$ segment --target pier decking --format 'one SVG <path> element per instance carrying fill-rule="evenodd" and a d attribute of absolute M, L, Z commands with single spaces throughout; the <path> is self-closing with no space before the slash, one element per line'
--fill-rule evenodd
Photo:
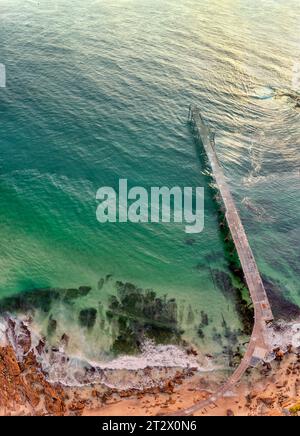
<path fill-rule="evenodd" d="M 254 307 L 254 325 L 249 344 L 243 359 L 225 385 L 224 385 L 208 399 L 197 403 L 190 408 L 176 414 L 188 415 L 192 414 L 198 410 L 207 406 L 223 396 L 226 392 L 231 391 L 248 368 L 257 366 L 271 351 L 266 338 L 267 325 L 273 320 L 273 316 L 270 304 L 250 245 L 233 198 L 230 191 L 221 165 L 216 154 L 215 147 L 214 136 L 204 121 L 198 108 L 191 105 L 189 112 L 189 120 L 192 125 L 194 135 L 204 147 L 207 157 L 225 209 L 225 216 L 233 241 L 235 245 Z"/>

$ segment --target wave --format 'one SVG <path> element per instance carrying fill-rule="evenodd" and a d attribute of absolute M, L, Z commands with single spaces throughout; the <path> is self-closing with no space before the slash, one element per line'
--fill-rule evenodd
<path fill-rule="evenodd" d="M 0 320 L 0 346 L 10 345 L 12 346 L 20 363 L 28 354 L 33 353 L 44 374 L 49 382 L 69 387 L 82 387 L 94 385 L 101 385 L 113 389 L 123 390 L 132 389 L 141 390 L 163 386 L 166 380 L 175 377 L 179 373 L 185 375 L 191 375 L 196 372 L 201 373 L 216 372 L 225 368 L 218 367 L 208 356 L 204 365 L 200 365 L 199 358 L 176 346 L 170 345 L 155 345 L 150 339 L 143 344 L 140 355 L 134 356 L 121 356 L 107 363 L 91 361 L 80 355 L 69 356 L 65 351 L 68 339 L 64 336 L 57 347 L 49 346 L 45 339 L 41 337 L 31 325 L 31 321 L 23 317 L 14 317 L 8 316 Z M 300 349 L 300 319 L 289 322 L 280 320 L 270 325 L 267 331 L 267 340 L 273 352 L 269 354 L 267 361 L 270 362 L 276 358 L 276 351 L 280 349 L 284 352 L 288 352 L 291 346 L 296 349 Z"/>
<path fill-rule="evenodd" d="M 35 356 L 48 381 L 52 383 L 59 383 L 65 386 L 79 387 L 100 384 L 110 388 L 123 389 L 136 389 L 140 390 L 162 385 L 167 378 L 176 376 L 177 370 L 185 373 L 194 372 L 210 372 L 218 369 L 209 358 L 206 358 L 204 366 L 200 366 L 198 358 L 177 346 L 169 345 L 156 345 L 150 340 L 145 341 L 141 348 L 141 353 L 136 356 L 121 356 L 107 363 L 91 361 L 80 355 L 68 355 L 65 350 L 68 342 L 68 337 L 64 335 L 57 347 L 50 346 L 44 338 L 40 336 L 28 318 L 8 316 L 0 321 L 0 345 L 11 344 L 19 361 L 23 361 L 24 356 L 32 352 Z"/>

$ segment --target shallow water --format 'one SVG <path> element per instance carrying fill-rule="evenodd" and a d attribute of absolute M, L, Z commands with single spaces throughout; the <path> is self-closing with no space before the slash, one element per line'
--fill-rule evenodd
<path fill-rule="evenodd" d="M 299 176 L 300 116 L 291 99 L 277 96 L 276 90 L 293 90 L 293 67 L 300 58 L 299 16 L 300 6 L 297 0 L 259 2 L 175 0 L 52 1 L 42 1 L 1 0 L 1 35 L 0 60 L 7 68 L 7 89 L 0 89 L 0 191 L 1 220 L 0 291 L 3 297 L 33 289 L 92 286 L 92 292 L 68 306 L 55 302 L 51 310 L 57 324 L 57 338 L 65 331 L 73 335 L 73 344 L 95 359 L 106 358 L 118 333 L 118 325 L 106 319 L 105 314 L 110 296 L 116 293 L 116 281 L 130 282 L 143 289 L 152 288 L 158 295 L 176 299 L 179 327 L 184 330 L 183 337 L 204 351 L 222 350 L 212 338 L 216 331 L 223 334 L 225 320 L 232 331 L 241 327 L 234 303 L 223 294 L 213 279 L 212 270 L 228 272 L 214 204 L 203 164 L 197 155 L 186 119 L 188 106 L 191 102 L 199 105 L 205 118 L 216 132 L 216 145 L 262 273 L 278 285 L 283 294 L 296 304 L 300 304 L 299 221 L 300 213 Z M 101 186 L 117 187 L 119 178 L 127 178 L 130 186 L 205 186 L 206 200 L 205 230 L 190 243 L 182 225 L 151 224 L 139 225 L 129 223 L 101 225 L 96 221 L 96 191 Z M 78 325 L 79 311 L 97 306 L 98 318 L 93 329 L 88 331 Z M 205 338 L 201 339 L 198 332 L 202 310 L 208 315 L 209 325 L 204 328 Z M 37 320 L 47 333 L 49 313 L 38 313 Z M 99 279 L 111 275 L 103 286 L 98 286 Z"/>

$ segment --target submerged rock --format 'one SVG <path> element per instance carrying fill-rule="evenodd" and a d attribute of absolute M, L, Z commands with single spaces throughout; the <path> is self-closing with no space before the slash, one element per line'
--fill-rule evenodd
<path fill-rule="evenodd" d="M 222 346 L 222 335 L 218 332 L 216 328 L 214 326 L 213 331 L 213 337 L 212 337 L 215 342 Z"/>
<path fill-rule="evenodd" d="M 57 326 L 57 321 L 51 317 L 53 316 L 51 315 L 48 322 L 47 333 L 50 337 L 51 336 L 56 332 Z"/>
<path fill-rule="evenodd" d="M 207 314 L 203 311 L 201 311 L 201 325 L 204 327 L 209 325 L 209 319 Z"/>
<path fill-rule="evenodd" d="M 117 293 L 117 297 L 111 295 L 107 312 L 107 317 L 109 321 L 117 326 L 118 333 L 111 349 L 116 353 L 133 353 L 138 351 L 140 344 L 144 337 L 148 337 L 161 344 L 168 343 L 179 343 L 182 332 L 178 329 L 177 304 L 175 299 L 165 297 L 158 297 L 153 290 L 143 290 L 130 283 L 116 282 Z"/>
<path fill-rule="evenodd" d="M 54 289 L 37 289 L 35 290 L 27 291 L 19 294 L 4 298 L 0 300 L 0 313 L 9 312 L 9 313 L 20 312 L 24 313 L 34 309 L 39 309 L 46 313 L 50 311 L 52 302 L 59 298 L 59 291 Z"/>
<path fill-rule="evenodd" d="M 252 331 L 254 318 L 254 311 L 250 304 L 243 298 L 242 291 L 244 285 L 241 281 L 240 288 L 233 285 L 233 281 L 231 275 L 224 272 L 223 271 L 213 270 L 212 273 L 215 282 L 218 287 L 222 292 L 226 299 L 230 298 L 235 304 L 236 310 L 237 313 L 243 326 L 244 334 L 250 335 Z M 245 293 L 249 291 L 245 289 Z"/>
<path fill-rule="evenodd" d="M 105 280 L 102 278 L 98 281 L 98 286 L 97 284 L 98 290 L 101 290 L 103 288 Z"/>
<path fill-rule="evenodd" d="M 68 301 L 76 299 L 88 295 L 92 288 L 89 286 L 81 286 L 77 289 L 76 288 L 72 289 L 66 289 L 63 293 L 63 291 L 60 292 L 64 294 L 63 298 L 65 300 L 63 301 Z"/>
<path fill-rule="evenodd" d="M 82 327 L 86 327 L 90 329 L 90 328 L 94 327 L 96 321 L 97 315 L 97 310 L 93 308 L 87 308 L 89 309 L 84 309 L 80 311 L 79 316 L 79 322 Z"/>
<path fill-rule="evenodd" d="M 283 294 L 278 285 L 272 282 L 268 278 L 263 278 L 264 285 L 269 299 L 271 304 L 272 309 L 275 319 L 282 319 L 288 321 L 298 318 L 300 315 L 300 308 L 295 304 L 287 299 Z"/>
<path fill-rule="evenodd" d="M 39 289 L 35 289 L 4 298 L 0 300 L 0 313 L 8 312 L 9 313 L 26 313 L 38 309 L 46 313 L 50 312 L 53 302 L 56 302 L 60 300 L 64 302 L 70 302 L 77 298 L 84 297 L 90 292 L 92 288 L 88 286 L 81 286 L 77 289 L 63 289 L 57 288 Z"/>
<path fill-rule="evenodd" d="M 189 238 L 185 239 L 185 244 L 190 246 L 195 244 L 196 242 L 197 241 L 193 238 Z"/>
<path fill-rule="evenodd" d="M 209 319 L 207 314 L 203 311 L 201 311 L 201 323 L 198 325 L 197 332 L 198 337 L 203 340 L 205 337 L 204 328 L 208 326 L 209 324 Z"/>
<path fill-rule="evenodd" d="M 202 325 L 200 324 L 197 330 L 197 333 L 200 339 L 204 339 L 205 337 L 202 327 Z"/>

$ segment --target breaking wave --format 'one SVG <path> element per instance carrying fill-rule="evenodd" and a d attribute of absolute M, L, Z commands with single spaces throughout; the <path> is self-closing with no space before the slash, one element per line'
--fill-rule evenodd
<path fill-rule="evenodd" d="M 217 369 L 209 358 L 206 358 L 203 366 L 201 366 L 199 360 L 196 356 L 188 354 L 185 350 L 173 345 L 156 345 L 150 340 L 145 341 L 141 348 L 141 353 L 136 356 L 121 356 L 106 363 L 91 361 L 79 354 L 71 356 L 67 354 L 66 349 L 68 338 L 63 336 L 57 347 L 49 346 L 25 318 L 8 317 L 0 321 L 0 340 L 2 345 L 8 344 L 12 345 L 20 362 L 29 351 L 34 353 L 40 365 L 48 380 L 53 383 L 60 383 L 66 386 L 85 386 L 93 384 L 101 384 L 110 388 L 123 389 L 144 389 L 162 385 L 167 378 L 174 377 L 178 371 L 186 373 L 198 371 L 203 372 L 210 372 Z"/>

